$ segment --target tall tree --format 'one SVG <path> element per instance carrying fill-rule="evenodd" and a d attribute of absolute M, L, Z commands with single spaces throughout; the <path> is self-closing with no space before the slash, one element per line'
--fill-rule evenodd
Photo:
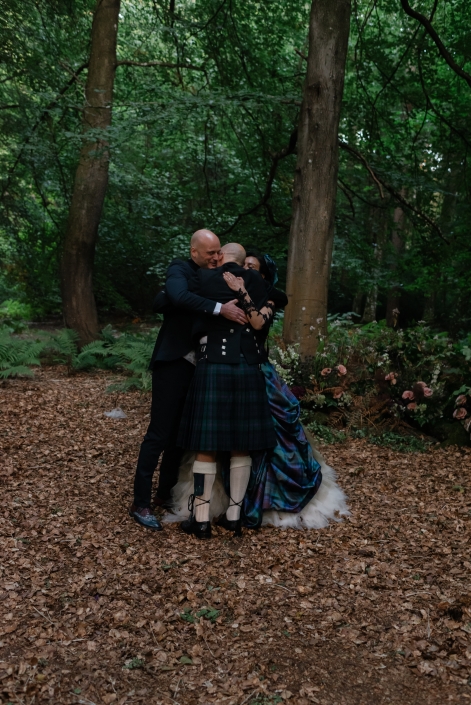
<path fill-rule="evenodd" d="M 284 325 L 284 340 L 289 343 L 299 343 L 302 358 L 308 358 L 316 352 L 319 334 L 326 331 L 328 286 L 332 254 L 338 166 L 338 133 L 350 23 L 351 0 L 312 0 L 309 27 L 309 46 L 306 75 L 298 127 L 298 151 L 293 198 L 293 210 L 289 244 L 287 279 L 287 292 L 289 299 Z"/>
<path fill-rule="evenodd" d="M 99 224 L 108 182 L 109 162 L 109 139 L 107 133 L 112 117 L 112 101 L 116 64 L 116 50 L 120 0 L 98 0 L 94 13 L 91 36 L 91 45 L 82 122 L 84 137 L 76 172 L 66 233 L 64 241 L 61 268 L 61 283 L 64 323 L 78 332 L 81 345 L 95 339 L 99 331 L 97 311 L 93 290 L 93 267 Z"/>

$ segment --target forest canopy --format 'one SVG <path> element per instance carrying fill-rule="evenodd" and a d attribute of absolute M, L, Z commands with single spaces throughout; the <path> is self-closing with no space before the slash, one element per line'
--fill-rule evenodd
<path fill-rule="evenodd" d="M 275 257 L 284 285 L 296 161 L 296 134 L 308 53 L 309 3 L 241 0 L 121 0 L 111 126 L 106 130 L 111 153 L 108 188 L 100 221 L 94 271 L 94 290 L 102 320 L 114 311 L 141 315 L 149 312 L 171 258 L 186 253 L 190 234 L 199 227 L 212 228 L 224 242 L 235 240 Z M 464 0 L 420 0 L 413 8 L 429 21 L 453 67 L 427 27 L 407 12 L 408 2 L 361 0 L 353 3 L 339 134 L 340 150 L 334 249 L 329 289 L 329 313 L 356 312 L 365 322 L 386 318 L 391 326 L 425 320 L 458 333 L 470 331 L 470 189 L 468 167 L 470 128 L 471 6 Z M 11 0 L 3 2 L 0 17 L 0 115 L 1 125 L 0 302 L 39 318 L 61 312 L 60 261 L 82 139 L 82 116 L 95 0 Z"/>

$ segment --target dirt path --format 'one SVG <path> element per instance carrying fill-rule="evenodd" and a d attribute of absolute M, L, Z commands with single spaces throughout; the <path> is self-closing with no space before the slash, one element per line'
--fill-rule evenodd
<path fill-rule="evenodd" d="M 129 416 L 124 420 L 108 420 L 103 413 L 117 404 L 116 396 L 104 393 L 110 377 L 100 373 L 69 377 L 58 367 L 39 371 L 35 380 L 9 382 L 0 388 L 0 469 L 2 484 L 0 603 L 0 695 L 2 703 L 112 703 L 270 705 L 285 700 L 298 704 L 347 705 L 471 703 L 470 471 L 471 453 L 439 450 L 422 455 L 397 453 L 358 442 L 322 448 L 327 460 L 338 470 L 341 483 L 349 495 L 353 518 L 320 531 L 304 532 L 267 528 L 234 541 L 218 529 L 212 542 L 200 542 L 180 534 L 176 526 L 154 535 L 135 524 L 126 514 L 138 446 L 146 425 L 149 399 L 133 392 L 122 396 L 118 402 Z"/>

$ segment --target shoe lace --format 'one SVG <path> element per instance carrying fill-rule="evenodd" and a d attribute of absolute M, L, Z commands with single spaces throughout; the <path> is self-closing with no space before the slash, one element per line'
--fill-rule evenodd
<path fill-rule="evenodd" d="M 204 500 L 199 496 L 194 495 L 196 494 L 192 494 L 189 496 L 188 503 L 188 509 L 190 513 L 190 518 L 193 518 L 194 514 L 194 504 L 196 499 L 200 500 L 199 501 L 199 506 L 203 504 L 209 504 L 211 500 Z"/>

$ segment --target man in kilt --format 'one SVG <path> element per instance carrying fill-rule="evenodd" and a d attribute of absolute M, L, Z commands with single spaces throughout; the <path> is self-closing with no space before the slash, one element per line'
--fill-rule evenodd
<path fill-rule="evenodd" d="M 165 450 L 161 466 L 156 502 L 160 506 L 170 497 L 171 490 L 177 481 L 182 452 L 176 445 L 176 438 L 185 399 L 195 368 L 194 347 L 192 335 L 193 316 L 196 311 L 204 317 L 214 319 L 227 318 L 231 325 L 245 321 L 246 317 L 232 295 L 232 301 L 225 298 L 224 302 L 216 302 L 188 291 L 188 283 L 198 270 L 214 268 L 219 265 L 220 242 L 217 236 L 209 230 L 198 230 L 191 237 L 190 260 L 177 259 L 172 262 L 167 271 L 165 292 L 160 292 L 154 303 L 154 310 L 163 313 L 164 320 L 157 339 L 150 364 L 152 371 L 152 395 L 150 423 L 140 449 L 134 483 L 134 501 L 129 510 L 130 515 L 140 524 L 151 530 L 157 531 L 163 528 L 151 510 L 151 496 L 153 475 L 161 454 Z"/>
<path fill-rule="evenodd" d="M 185 403 L 177 444 L 183 448 L 197 452 L 193 467 L 194 485 L 190 518 L 180 525 L 183 530 L 202 539 L 210 538 L 209 504 L 216 471 L 216 453 L 222 452 L 230 453 L 230 501 L 226 514 L 217 522 L 225 529 L 241 535 L 241 508 L 249 480 L 251 468 L 251 452 L 276 447 L 276 438 L 265 387 L 265 381 L 259 365 L 268 359 L 263 344 L 263 330 L 270 322 L 273 312 L 267 301 L 267 291 L 259 272 L 244 269 L 245 249 L 234 242 L 221 248 L 222 266 L 211 270 L 199 270 L 189 282 L 189 290 L 207 299 L 222 302 L 231 301 L 235 291 L 241 308 L 247 315 L 248 323 L 240 324 L 218 317 L 196 317 L 194 334 L 198 342 L 196 368 Z"/>

